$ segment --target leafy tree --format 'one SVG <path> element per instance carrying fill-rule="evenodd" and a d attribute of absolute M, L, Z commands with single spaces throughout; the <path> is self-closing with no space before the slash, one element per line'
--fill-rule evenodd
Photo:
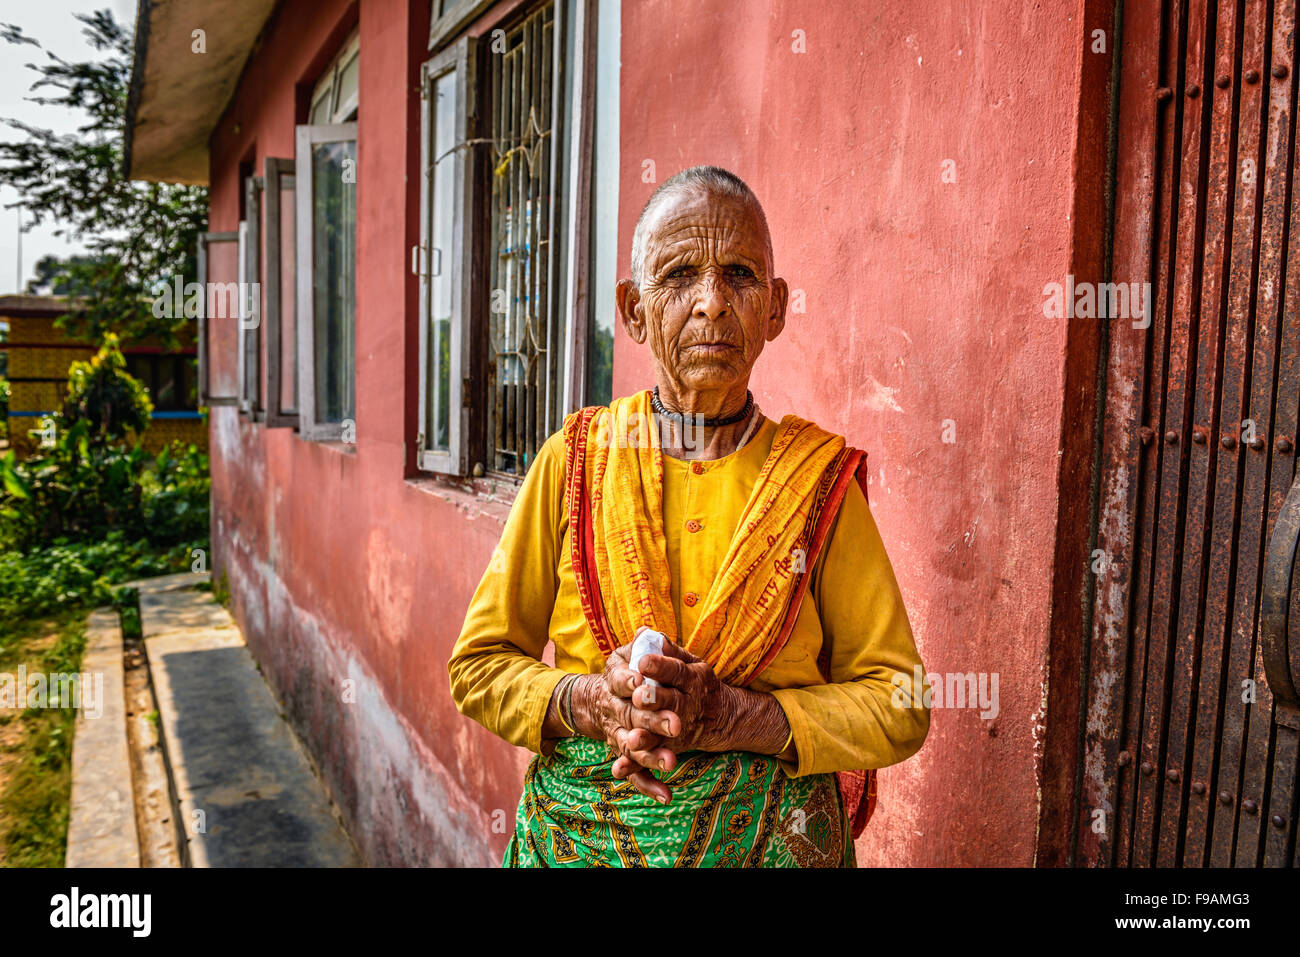
<path fill-rule="evenodd" d="M 27 294 L 66 296 L 85 296 L 93 293 L 93 288 L 82 282 L 77 282 L 71 271 L 77 269 L 98 264 L 94 256 L 78 255 L 63 258 L 52 255 L 47 255 L 40 258 L 35 265 L 35 277 L 28 282 L 26 290 Z"/>
<path fill-rule="evenodd" d="M 0 24 L 0 38 L 13 47 L 29 45 L 45 53 L 45 63 L 28 65 L 39 75 L 31 87 L 31 102 L 82 112 L 87 118 L 74 134 L 61 134 L 11 118 L 2 121 L 25 136 L 21 140 L 0 143 L 0 184 L 15 188 L 32 223 L 54 222 L 57 235 L 85 242 L 90 255 L 61 266 L 58 280 L 70 289 L 87 291 L 83 309 L 60 318 L 60 325 L 73 336 L 97 341 L 109 330 L 131 339 L 159 334 L 168 347 L 177 345 L 176 332 L 187 323 L 183 316 L 156 319 L 147 300 L 150 287 L 161 277 L 196 275 L 196 238 L 207 222 L 207 189 L 202 187 L 134 182 L 125 178 L 124 149 L 133 36 L 107 9 L 89 14 L 77 14 L 87 41 L 98 56 L 78 63 L 61 59 L 13 24 Z"/>
<path fill-rule="evenodd" d="M 117 337 L 110 332 L 97 354 L 88 361 L 74 361 L 68 368 L 68 390 L 58 427 L 62 429 L 83 422 L 87 425 L 89 442 L 100 445 L 126 437 L 130 432 L 141 433 L 148 427 L 153 409 L 152 403 L 144 386 L 127 372 L 125 358 L 119 350 Z"/>

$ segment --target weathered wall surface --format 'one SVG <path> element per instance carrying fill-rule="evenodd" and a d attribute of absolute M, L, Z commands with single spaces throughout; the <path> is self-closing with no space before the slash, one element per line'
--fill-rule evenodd
<path fill-rule="evenodd" d="M 409 246 L 418 241 L 414 191 L 418 129 L 417 77 L 428 36 L 428 5 L 400 0 L 368 0 L 358 9 L 362 42 L 358 161 L 356 451 L 302 441 L 292 430 L 253 425 L 226 406 L 212 410 L 214 568 L 229 578 L 233 611 L 298 731 L 307 741 L 368 862 L 379 864 L 484 864 L 498 860 L 506 838 L 490 826 L 497 808 L 513 819 L 525 757 L 459 715 L 450 699 L 446 665 L 470 596 L 500 533 L 502 511 L 463 495 L 404 480 L 403 452 L 408 357 L 414 356 L 415 289 L 407 270 Z M 212 230 L 237 228 L 240 161 L 294 156 L 295 88 L 311 85 L 356 21 L 356 6 L 337 0 L 292 0 L 276 13 L 212 142 Z"/>
<path fill-rule="evenodd" d="M 894 563 L 929 671 L 998 673 L 1000 715 L 990 723 L 973 710 L 936 710 L 929 742 L 918 757 L 882 775 L 881 810 L 858 848 L 869 864 L 1029 864 L 1033 859 L 1041 759 L 1066 327 L 1042 317 L 1042 286 L 1068 272 L 1080 30 L 1068 3 L 1009 8 L 886 0 L 878 3 L 674 2 L 623 3 L 620 264 L 626 273 L 633 222 L 654 184 L 642 178 L 652 160 L 656 182 L 687 165 L 714 161 L 745 176 L 767 206 L 780 273 L 802 294 L 785 333 L 758 362 L 754 393 L 769 416 L 793 412 L 840 431 L 872 455 L 872 505 Z M 415 285 L 405 266 L 417 237 L 418 97 L 413 95 L 428 28 L 427 2 L 288 0 L 271 23 L 212 142 L 212 230 L 237 228 L 239 162 L 293 154 L 295 88 L 311 84 L 359 15 L 362 40 L 358 178 L 357 443 L 355 454 L 242 420 L 228 407 L 213 410 L 214 563 L 229 578 L 233 610 L 298 730 L 308 742 L 367 859 L 374 863 L 487 863 L 498 859 L 506 838 L 491 827 L 495 810 L 512 820 L 526 757 L 460 716 L 451 703 L 445 667 L 471 593 L 500 533 L 503 506 L 404 477 L 403 440 L 414 433 L 408 387 L 415 370 Z M 649 384 L 649 359 L 619 331 L 615 348 L 615 395 Z M 941 441 L 949 419 L 956 442 Z"/>
<path fill-rule="evenodd" d="M 869 453 L 874 477 L 870 500 L 896 571 L 928 672 L 999 672 L 1000 714 L 988 722 L 972 710 L 935 710 L 928 742 L 916 758 L 881 774 L 880 810 L 858 845 L 860 862 L 879 865 L 1030 864 L 1034 856 L 1061 422 L 1066 324 L 1042 317 L 1043 284 L 1064 281 L 1070 263 L 1073 146 L 1082 30 L 1075 4 L 990 5 L 892 0 L 871 3 L 725 2 L 686 5 L 665 1 L 623 5 L 620 263 L 627 270 L 632 227 L 654 184 L 642 180 L 652 161 L 656 183 L 697 162 L 723 165 L 745 178 L 764 202 L 779 272 L 805 300 L 757 364 L 753 390 L 767 415 L 797 414 L 842 433 Z M 650 383 L 649 355 L 620 334 L 615 347 L 615 395 Z M 942 442 L 945 420 L 952 422 L 956 442 Z"/>

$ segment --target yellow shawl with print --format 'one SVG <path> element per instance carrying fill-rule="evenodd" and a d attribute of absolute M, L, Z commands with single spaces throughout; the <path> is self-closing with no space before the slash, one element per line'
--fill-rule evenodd
<path fill-rule="evenodd" d="M 663 517 L 663 458 L 648 390 L 641 390 L 584 419 L 570 418 L 570 429 L 586 424 L 585 467 L 590 492 L 588 534 L 603 607 L 612 633 L 604 638 L 615 647 L 630 642 L 639 625 L 649 626 L 712 665 L 721 680 L 741 686 L 766 666 L 809 556 L 809 535 L 825 495 L 825 477 L 836 473 L 830 467 L 845 455 L 845 440 L 793 415 L 784 417 L 715 580 L 703 600 L 696 626 L 690 635 L 680 635 L 673 605 Z"/>

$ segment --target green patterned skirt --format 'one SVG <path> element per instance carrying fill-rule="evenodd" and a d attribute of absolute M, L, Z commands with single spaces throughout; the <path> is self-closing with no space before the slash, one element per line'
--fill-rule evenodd
<path fill-rule="evenodd" d="M 527 771 L 514 831 L 502 864 L 508 867 L 850 867 L 855 866 L 854 850 L 834 774 L 788 777 L 773 758 L 746 752 L 686 752 L 671 772 L 653 772 L 674 792 L 668 806 L 641 795 L 631 783 L 613 778 L 606 745 L 586 738 L 570 738 L 560 741 L 551 757 L 535 756 Z"/>

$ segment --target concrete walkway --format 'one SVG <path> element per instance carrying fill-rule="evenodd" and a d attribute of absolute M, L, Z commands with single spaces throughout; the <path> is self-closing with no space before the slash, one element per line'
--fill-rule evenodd
<path fill-rule="evenodd" d="M 195 867 L 328 867 L 360 865 L 356 849 L 339 824 L 328 797 L 226 610 L 214 601 L 210 592 L 192 588 L 199 576 L 180 575 L 138 583 L 143 634 L 185 843 L 182 856 Z"/>
<path fill-rule="evenodd" d="M 87 624 L 87 640 L 82 663 L 82 674 L 101 677 L 96 700 L 88 700 L 83 692 L 82 710 L 77 716 L 73 740 L 70 810 L 65 867 L 140 867 L 140 854 L 133 799 L 124 698 L 123 647 L 118 615 L 112 608 L 92 611 Z"/>

